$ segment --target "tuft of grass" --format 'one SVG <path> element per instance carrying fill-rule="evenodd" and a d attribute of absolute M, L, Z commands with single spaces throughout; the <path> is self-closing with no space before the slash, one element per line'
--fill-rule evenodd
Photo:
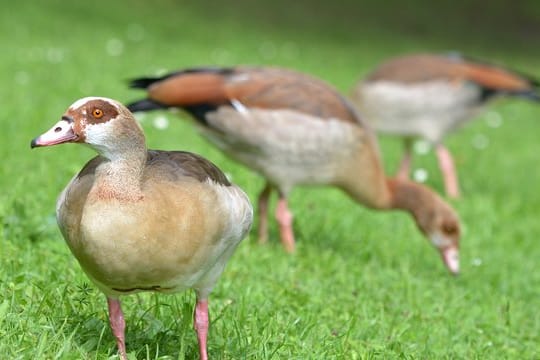
<path fill-rule="evenodd" d="M 475 56 L 488 58 L 538 76 L 540 48 L 529 46 L 539 41 L 539 2 L 527 1 L 509 6 L 497 0 L 487 9 L 446 1 L 438 4 L 444 11 L 427 1 L 414 0 L 406 10 L 396 3 L 344 1 L 338 4 L 307 1 L 235 2 L 117 1 L 70 2 L 49 0 L 37 3 L 13 2 L 0 13 L 3 55 L 0 62 L 2 108 L 0 126 L 0 282 L 0 354 L 7 359 L 117 359 L 115 343 L 109 329 L 104 296 L 90 284 L 65 245 L 55 224 L 54 207 L 56 195 L 93 154 L 90 150 L 71 145 L 30 152 L 29 141 L 49 127 L 76 98 L 92 95 L 108 96 L 126 102 L 142 95 L 126 87 L 126 79 L 187 66 L 249 64 L 286 66 L 317 75 L 344 91 L 379 61 L 388 56 L 411 51 L 463 50 Z M 403 213 L 377 213 L 358 206 L 336 189 L 298 188 L 291 197 L 299 243 L 296 255 L 286 255 L 278 242 L 276 226 L 271 227 L 271 243 L 260 247 L 252 234 L 237 250 L 210 298 L 211 329 L 209 339 L 209 356 L 222 359 L 456 359 L 531 359 L 540 357 L 540 337 L 538 247 L 540 195 L 536 190 L 540 173 L 537 163 L 540 106 L 520 101 L 503 101 L 447 141 L 455 155 L 464 196 L 453 204 L 459 211 L 465 230 L 462 243 L 462 276 L 453 279 L 445 272 L 436 254 Z M 193 293 L 170 296 L 143 294 L 123 299 L 127 325 L 127 346 L 130 359 L 196 359 L 198 346 L 192 327 Z M 202 154 L 220 166 L 255 200 L 263 179 L 231 161 L 201 139 L 184 114 L 154 113 L 141 118 L 151 148 L 190 150 Z M 416 156 L 414 166 L 428 171 L 427 184 L 441 191 L 442 182 L 432 153 Z M 388 173 L 395 170 L 401 149 L 398 141 L 381 136 L 381 148 Z M 165 131 L 153 125 L 161 116 L 170 122 Z"/>

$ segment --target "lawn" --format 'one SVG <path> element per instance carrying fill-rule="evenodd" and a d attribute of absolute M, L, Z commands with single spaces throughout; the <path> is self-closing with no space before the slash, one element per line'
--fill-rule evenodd
<path fill-rule="evenodd" d="M 92 95 L 107 96 L 126 102 L 139 98 L 142 93 L 126 88 L 127 79 L 195 65 L 269 64 L 290 67 L 319 76 L 345 92 L 378 61 L 403 52 L 461 50 L 475 56 L 487 58 L 540 77 L 540 5 L 532 0 L 508 7 L 509 1 L 494 1 L 488 10 L 473 2 L 454 7 L 444 0 L 436 10 L 431 2 L 416 0 L 408 3 L 367 1 L 362 7 L 353 0 L 332 4 L 307 0 L 260 2 L 241 0 L 220 4 L 208 0 L 192 3 L 169 0 L 149 1 L 72 1 L 49 0 L 38 2 L 12 2 L 0 12 L 0 83 L 0 155 L 3 161 L 0 171 L 0 349 L 1 359 L 117 359 L 115 343 L 108 326 L 105 297 L 89 282 L 70 253 L 57 228 L 54 217 L 55 199 L 68 181 L 94 153 L 76 144 L 30 151 L 29 140 L 51 127 L 76 98 Z M 536 359 L 540 357 L 540 242 L 539 156 L 540 106 L 522 101 L 499 101 L 447 142 L 456 157 L 464 197 L 452 202 L 460 214 L 464 229 L 461 249 L 462 275 L 449 277 L 437 255 L 404 212 L 379 213 L 360 207 L 334 188 L 297 188 L 291 197 L 299 243 L 296 255 L 286 255 L 277 240 L 277 227 L 272 223 L 270 245 L 258 246 L 254 232 L 240 245 L 210 298 L 211 327 L 208 342 L 211 359 Z M 131 359 L 196 359 L 197 339 L 192 327 L 193 292 L 171 296 L 144 294 L 123 299 L 127 325 L 127 348 Z M 216 163 L 255 200 L 264 180 L 228 159 L 200 138 L 185 115 L 157 112 L 141 118 L 150 148 L 194 150 Z M 441 192 L 442 184 L 432 151 L 416 157 L 414 167 L 428 171 L 427 184 Z M 401 147 L 395 139 L 382 137 L 381 148 L 388 172 L 395 170 Z"/>

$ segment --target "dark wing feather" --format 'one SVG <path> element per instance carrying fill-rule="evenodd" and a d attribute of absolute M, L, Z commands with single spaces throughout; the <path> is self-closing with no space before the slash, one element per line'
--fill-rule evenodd
<path fill-rule="evenodd" d="M 100 156 L 96 156 L 87 162 L 77 176 L 77 178 L 82 178 L 87 175 L 94 175 L 96 168 L 103 162 L 107 160 L 104 157 Z"/>
<path fill-rule="evenodd" d="M 141 112 L 168 108 L 168 106 L 160 103 L 156 101 L 148 99 L 144 99 L 130 103 L 125 106 L 132 112 Z"/>
<path fill-rule="evenodd" d="M 224 75 L 233 71 L 234 70 L 231 68 L 205 67 L 199 67 L 193 68 L 185 69 L 169 73 L 159 77 L 145 77 L 129 80 L 129 87 L 133 88 L 137 88 L 146 89 L 153 84 L 170 78 L 187 74 L 208 73 L 222 74 Z"/>

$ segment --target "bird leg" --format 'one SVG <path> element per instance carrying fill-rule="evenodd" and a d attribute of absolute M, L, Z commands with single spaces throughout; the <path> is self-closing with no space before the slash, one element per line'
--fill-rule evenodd
<path fill-rule="evenodd" d="M 123 312 L 122 312 L 120 300 L 107 297 L 108 306 L 109 312 L 109 320 L 112 331 L 114 336 L 116 340 L 117 346 L 121 360 L 128 360 L 125 345 L 125 322 Z"/>
<path fill-rule="evenodd" d="M 276 212 L 276 218 L 279 225 L 280 231 L 280 235 L 282 243 L 286 251 L 290 253 L 295 251 L 295 241 L 292 226 L 293 215 L 288 208 L 287 199 L 283 194 L 280 194 L 277 205 Z"/>
<path fill-rule="evenodd" d="M 404 152 L 396 177 L 401 180 L 405 180 L 409 179 L 409 176 L 412 156 L 411 145 L 411 139 L 407 138 L 404 141 Z"/>
<path fill-rule="evenodd" d="M 267 183 L 264 188 L 259 195 L 258 201 L 259 217 L 258 236 L 258 240 L 259 244 L 263 244 L 267 242 L 268 238 L 268 216 L 269 198 L 272 189 L 271 184 Z"/>
<path fill-rule="evenodd" d="M 194 328 L 197 333 L 197 335 L 199 346 L 200 360 L 208 360 L 207 349 L 207 337 L 209 325 L 208 314 L 208 300 L 201 300 L 197 299 L 197 301 L 194 312 Z"/>
<path fill-rule="evenodd" d="M 453 198 L 457 198 L 460 194 L 458 180 L 453 160 L 451 155 L 444 145 L 438 144 L 436 148 L 436 151 L 439 163 L 439 166 L 443 175 L 445 187 L 446 192 L 449 197 Z"/>

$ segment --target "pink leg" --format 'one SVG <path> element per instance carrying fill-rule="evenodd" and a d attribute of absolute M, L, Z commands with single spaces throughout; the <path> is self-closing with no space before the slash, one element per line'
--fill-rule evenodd
<path fill-rule="evenodd" d="M 197 300 L 197 301 L 194 313 L 194 327 L 196 331 L 199 345 L 200 359 L 203 360 L 208 360 L 207 349 L 207 337 L 209 325 L 208 314 L 208 300 Z"/>
<path fill-rule="evenodd" d="M 119 299 L 115 299 L 107 297 L 108 306 L 109 312 L 109 320 L 110 324 L 113 334 L 116 339 L 117 346 L 121 360 L 127 360 L 127 355 L 125 345 L 125 322 L 124 317 Z"/>
<path fill-rule="evenodd" d="M 280 228 L 280 235 L 282 243 L 286 251 L 290 253 L 294 252 L 295 248 L 295 242 L 294 235 L 292 227 L 292 221 L 293 217 L 291 212 L 289 211 L 286 197 L 280 194 L 276 210 L 276 218 Z"/>
<path fill-rule="evenodd" d="M 267 183 L 264 188 L 259 195 L 258 201 L 259 215 L 258 240 L 260 244 L 266 243 L 268 239 L 268 213 L 269 197 L 271 193 L 272 187 Z"/>
<path fill-rule="evenodd" d="M 401 180 L 405 180 L 409 178 L 410 169 L 412 156 L 411 149 L 411 139 L 405 139 L 404 142 L 404 154 L 401 161 L 396 177 Z"/>
<path fill-rule="evenodd" d="M 441 144 L 437 144 L 436 150 L 440 168 L 444 178 L 445 188 L 446 192 L 449 197 L 456 198 L 460 196 L 459 186 L 454 164 L 452 157 L 449 151 Z"/>

